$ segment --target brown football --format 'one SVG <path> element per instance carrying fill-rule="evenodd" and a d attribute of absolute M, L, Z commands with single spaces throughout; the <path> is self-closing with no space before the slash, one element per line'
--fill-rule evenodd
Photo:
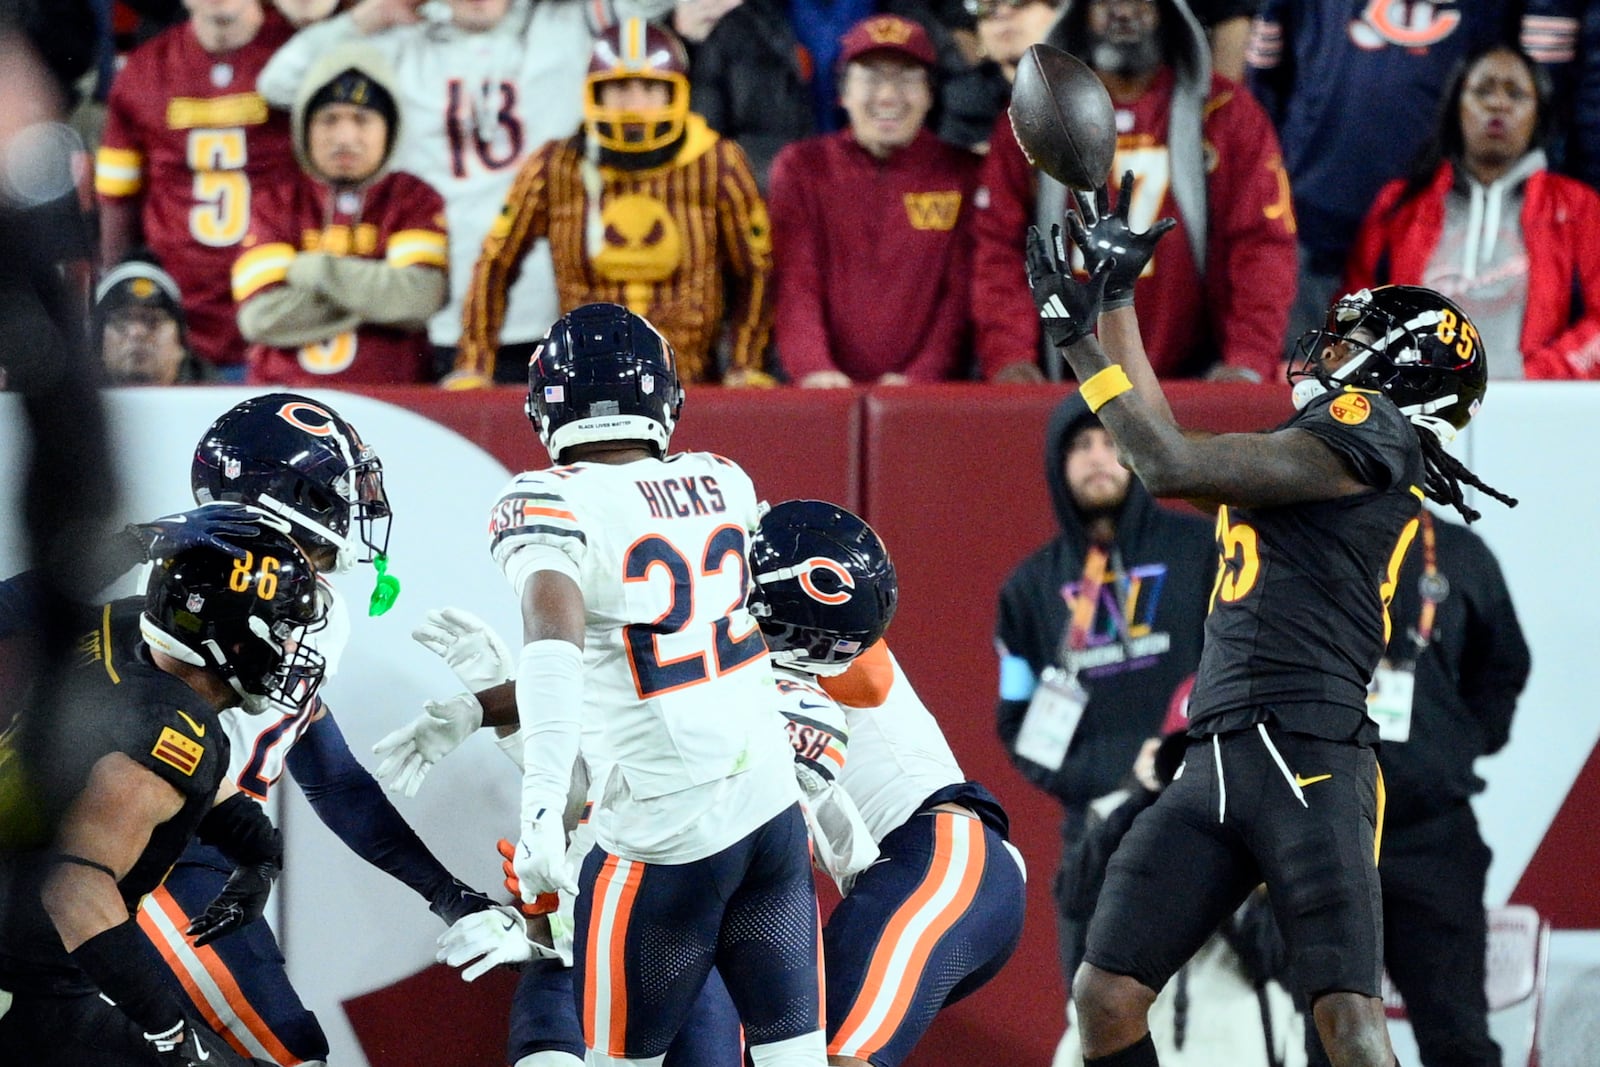
<path fill-rule="evenodd" d="M 1069 53 L 1041 43 L 1031 46 L 1019 62 L 1008 112 L 1017 141 L 1032 164 L 1069 188 L 1091 190 L 1107 181 L 1116 145 L 1114 107 L 1102 82 L 1088 66 Z"/>

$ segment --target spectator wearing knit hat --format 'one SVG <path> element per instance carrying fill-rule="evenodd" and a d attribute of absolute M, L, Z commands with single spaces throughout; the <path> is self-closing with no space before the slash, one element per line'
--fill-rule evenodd
<path fill-rule="evenodd" d="M 181 292 L 175 280 L 157 264 L 141 258 L 130 258 L 109 271 L 96 288 L 91 333 L 109 385 L 168 385 L 197 382 L 203 379 L 202 365 L 188 348 L 187 327 Z"/>
<path fill-rule="evenodd" d="M 284 188 L 267 190 L 254 207 L 251 228 L 231 274 L 240 330 L 250 342 L 248 381 L 306 386 L 331 379 L 349 383 L 388 384 L 431 381 L 432 359 L 425 323 L 446 301 L 448 260 L 444 204 L 438 192 L 416 176 L 387 169 L 402 125 L 388 63 L 368 45 L 355 43 L 331 50 L 308 71 L 291 116 L 292 139 L 303 174 Z"/>

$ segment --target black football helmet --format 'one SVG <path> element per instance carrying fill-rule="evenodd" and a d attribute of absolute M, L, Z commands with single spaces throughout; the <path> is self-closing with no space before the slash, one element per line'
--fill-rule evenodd
<path fill-rule="evenodd" d="M 307 638 L 326 624 L 326 603 L 320 594 L 314 569 L 281 520 L 263 514 L 254 532 L 219 534 L 217 538 L 242 550 L 238 558 L 212 547 L 193 547 L 154 561 L 146 585 L 141 633 L 148 646 L 186 663 L 216 672 L 236 691 L 246 712 L 259 713 L 276 703 L 295 704 L 320 683 L 326 662 Z M 204 523 L 202 509 L 187 514 Z"/>
<path fill-rule="evenodd" d="M 574 445 L 592 442 L 642 440 L 653 446 L 659 456 L 665 453 L 685 396 L 677 376 L 674 347 L 645 319 L 616 304 L 598 303 L 581 306 L 559 319 L 542 340 L 529 363 L 529 389 L 525 411 L 553 461 L 560 462 L 561 452 Z"/>
<path fill-rule="evenodd" d="M 287 519 L 304 546 L 336 551 L 335 572 L 344 572 L 358 562 L 367 562 L 386 553 L 391 512 L 383 484 L 382 465 L 375 451 L 363 442 L 352 426 L 325 404 L 296 393 L 271 393 L 240 402 L 217 419 L 199 441 L 191 467 L 191 486 L 196 502 L 230 501 L 254 506 Z"/>
<path fill-rule="evenodd" d="M 750 548 L 751 571 L 755 579 L 748 608 L 760 624 L 774 662 L 816 674 L 836 674 L 884 635 L 894 614 L 898 595 L 895 571 L 884 544 L 869 525 L 846 509 L 817 500 L 790 500 L 774 506 L 764 514 Z"/>
<path fill-rule="evenodd" d="M 1387 395 L 1414 424 L 1430 431 L 1446 444 L 1476 415 L 1487 389 L 1487 357 L 1480 334 L 1464 311 L 1448 298 L 1424 286 L 1388 285 L 1347 295 L 1331 305 L 1325 325 L 1300 337 L 1288 375 L 1297 408 L 1324 392 L 1349 385 L 1378 390 Z M 1322 356 L 1327 346 L 1348 341 L 1355 355 L 1337 369 L 1324 369 Z"/>

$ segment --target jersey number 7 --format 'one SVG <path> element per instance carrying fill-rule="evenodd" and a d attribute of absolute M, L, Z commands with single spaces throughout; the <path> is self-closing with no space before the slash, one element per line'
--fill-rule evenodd
<path fill-rule="evenodd" d="M 707 540 L 697 573 L 679 549 L 664 537 L 651 533 L 629 547 L 624 560 L 625 582 L 647 581 L 653 568 L 663 567 L 671 579 L 671 598 L 666 610 L 652 622 L 624 626 L 625 645 L 639 698 L 646 699 L 707 681 L 714 674 L 724 675 L 766 653 L 766 645 L 754 622 L 745 634 L 732 635 L 730 614 L 742 606 L 749 588 L 745 531 L 736 525 L 724 525 L 713 531 Z M 696 584 L 724 573 L 730 556 L 737 568 L 736 596 L 710 624 L 710 646 L 666 661 L 661 658 L 659 637 L 687 631 L 696 623 Z"/>

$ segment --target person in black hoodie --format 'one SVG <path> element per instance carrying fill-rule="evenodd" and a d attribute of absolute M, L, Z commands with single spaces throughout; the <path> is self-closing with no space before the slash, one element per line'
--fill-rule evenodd
<path fill-rule="evenodd" d="M 1401 569 L 1390 611 L 1392 633 L 1369 699 L 1369 714 L 1379 725 L 1381 765 L 1387 794 L 1379 874 L 1383 895 L 1384 965 L 1405 1002 L 1424 1067 L 1498 1067 L 1502 1057 L 1487 1028 L 1485 883 L 1492 852 L 1482 839 L 1469 799 L 1486 785 L 1473 769 L 1476 758 L 1497 753 L 1508 741 L 1515 705 L 1530 673 L 1531 659 L 1500 566 L 1483 540 L 1470 529 L 1423 512 L 1420 530 Z M 1312 1065 L 1328 1063 L 1319 1047 L 1311 1048 Z"/>
<path fill-rule="evenodd" d="M 1062 834 L 1066 853 L 1081 839 L 1088 803 L 1116 789 L 1130 771 L 1146 739 L 1156 738 L 1173 693 L 1190 679 L 1198 664 L 1209 590 L 1217 565 L 1210 521 L 1163 508 L 1117 460 L 1115 446 L 1079 394 L 1073 392 L 1053 412 L 1047 433 L 1045 474 L 1062 534 L 1019 564 L 1000 592 L 996 639 L 1000 659 L 998 731 L 1012 759 L 1029 780 L 1055 797 L 1065 808 Z M 1060 908 L 1075 892 L 1065 867 L 1055 880 L 1060 958 L 1068 981 L 1082 958 L 1086 928 Z M 1074 723 L 1073 702 L 1081 703 L 1081 717 Z"/>

